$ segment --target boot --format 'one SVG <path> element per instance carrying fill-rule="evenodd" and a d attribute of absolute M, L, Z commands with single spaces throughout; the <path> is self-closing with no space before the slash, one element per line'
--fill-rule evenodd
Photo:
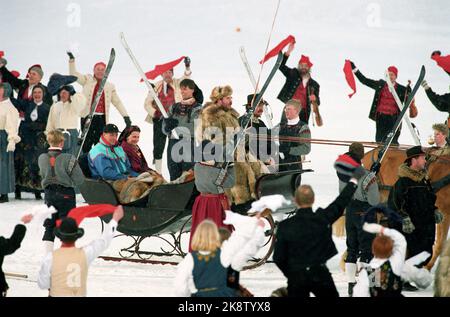
<path fill-rule="evenodd" d="M 8 194 L 1 194 L 0 197 L 0 203 L 10 202 L 9 201 Z"/>
<path fill-rule="evenodd" d="M 347 277 L 348 285 L 348 296 L 351 297 L 353 296 L 353 289 L 356 284 L 356 275 L 357 267 L 356 263 L 345 263 L 345 269 Z"/>
<path fill-rule="evenodd" d="M 15 199 L 18 200 L 22 199 L 21 195 L 21 191 L 17 189 L 15 191 Z"/>
<path fill-rule="evenodd" d="M 158 173 L 162 175 L 162 159 L 157 160 L 159 159 L 155 160 L 155 169 Z"/>
<path fill-rule="evenodd" d="M 35 192 L 35 199 L 38 200 L 42 200 L 42 196 L 40 192 Z"/>
<path fill-rule="evenodd" d="M 44 243 L 44 249 L 45 255 L 46 255 L 51 252 L 53 252 L 54 248 L 54 242 L 50 241 L 43 240 L 45 241 L 43 241 Z"/>

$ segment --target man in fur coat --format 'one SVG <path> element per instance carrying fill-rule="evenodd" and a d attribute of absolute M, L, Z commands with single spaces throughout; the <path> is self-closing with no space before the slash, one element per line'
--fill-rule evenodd
<path fill-rule="evenodd" d="M 435 227 L 436 221 L 439 217 L 439 211 L 436 211 L 435 203 L 436 197 L 426 177 L 425 166 L 425 154 L 422 150 L 421 146 L 415 146 L 407 150 L 407 158 L 404 163 L 400 165 L 398 173 L 399 178 L 391 190 L 388 201 L 389 207 L 402 215 L 403 219 L 402 231 L 407 241 L 407 257 L 411 257 L 425 251 L 432 254 L 435 237 Z M 421 264 L 426 265 L 431 258 L 431 256 Z"/>

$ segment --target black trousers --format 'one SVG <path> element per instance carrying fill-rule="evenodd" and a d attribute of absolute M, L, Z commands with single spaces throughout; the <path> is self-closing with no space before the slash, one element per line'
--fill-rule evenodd
<path fill-rule="evenodd" d="M 175 139 L 169 139 L 167 157 L 167 163 L 171 181 L 175 180 L 181 176 L 182 172 L 186 171 L 194 167 L 193 157 L 194 149 L 193 139 L 183 139 L 183 138 L 179 140 Z M 186 145 L 181 152 L 178 150 L 182 148 L 180 147 L 182 141 Z M 174 150 L 175 145 L 176 147 Z M 183 150 L 186 149 L 186 151 Z"/>
<path fill-rule="evenodd" d="M 368 263 L 373 257 L 371 249 L 373 240 L 375 235 L 367 232 L 362 229 L 364 214 L 370 206 L 367 202 L 363 202 L 356 200 L 352 200 L 346 210 L 346 218 L 345 220 L 346 234 L 347 256 L 345 262 L 348 263 L 356 263 L 359 257 L 361 262 Z"/>
<path fill-rule="evenodd" d="M 92 121 L 88 134 L 87 134 L 85 142 L 84 141 L 82 152 L 84 153 L 88 153 L 92 147 L 94 145 L 98 143 L 101 135 L 106 124 L 106 120 L 105 115 L 94 115 Z M 81 118 L 81 128 L 83 129 L 85 121 L 85 118 Z"/>
<path fill-rule="evenodd" d="M 163 133 L 162 128 L 163 119 L 155 119 L 154 117 L 153 122 L 153 156 L 154 160 L 160 160 L 162 159 L 165 146 L 166 145 L 167 135 Z"/>
<path fill-rule="evenodd" d="M 337 298 L 339 295 L 331 275 L 325 264 L 309 267 L 296 272 L 288 277 L 288 297 L 298 297 L 305 298 L 310 297 L 310 293 L 314 293 L 315 297 L 330 298 Z"/>
<path fill-rule="evenodd" d="M 392 130 L 394 126 L 397 119 L 398 115 L 388 115 L 377 113 L 376 116 L 376 142 L 383 142 L 386 140 L 387 136 Z M 396 133 L 391 144 L 395 145 L 399 145 L 398 139 L 400 135 L 401 130 L 401 126 L 400 124 L 399 128 Z"/>
<path fill-rule="evenodd" d="M 54 241 L 55 237 L 54 230 L 57 220 L 65 218 L 70 210 L 76 207 L 75 193 L 74 189 L 58 185 L 49 185 L 44 189 L 45 195 L 45 202 L 48 207 L 52 206 L 58 211 L 52 215 L 51 219 L 46 219 L 44 222 L 45 231 L 42 240 L 45 241 Z"/>

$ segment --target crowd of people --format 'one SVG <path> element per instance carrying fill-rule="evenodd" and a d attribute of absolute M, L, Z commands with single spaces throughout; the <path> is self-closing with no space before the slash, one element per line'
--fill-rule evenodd
<path fill-rule="evenodd" d="M 278 97 L 284 104 L 282 119 L 271 130 L 261 117 L 267 104 L 260 94 L 249 94 L 245 105 L 246 113 L 242 116 L 233 108 L 232 87 L 228 85 L 214 87 L 208 101 L 204 102 L 203 92 L 191 77 L 190 58 L 183 58 L 185 69 L 183 78 L 174 78 L 174 62 L 152 77 L 163 77 L 153 85 L 154 89 L 145 99 L 146 122 L 153 124 L 153 158 L 148 161 L 138 144 L 142 129 L 132 123 L 114 85 L 108 81 L 102 86 L 106 65 L 101 62 L 94 64 L 93 74 L 81 74 L 76 69 L 74 55 L 69 52 L 69 75 L 53 74 L 47 86 L 42 85 L 43 71 L 39 64 L 29 67 L 26 79 L 20 79 L 6 68 L 7 60 L 0 56 L 0 202 L 9 202 L 8 194 L 14 192 L 17 200 L 23 191 L 33 192 L 37 200 L 44 191 L 46 205 L 57 210 L 44 222 L 45 232 L 43 238 L 48 255 L 43 262 L 38 283 L 41 288 L 49 290 L 49 296 L 86 296 L 87 266 L 108 246 L 117 225 L 123 216 L 123 209 L 115 208 L 113 218 L 100 241 L 81 249 L 75 247 L 75 241 L 84 234 L 78 223 L 68 213 L 76 207 L 76 192 L 86 177 L 105 180 L 113 184 L 129 180 L 140 180 L 147 173 L 162 174 L 162 158 L 167 142 L 167 164 L 171 182 L 177 181 L 186 172 L 193 173 L 198 194 L 192 208 L 192 224 L 189 243 L 189 253 L 179 265 L 175 282 L 177 294 L 181 296 L 237 296 L 240 288 L 228 286 L 229 275 L 238 272 L 263 244 L 263 222 L 258 217 L 239 216 L 229 210 L 248 210 L 256 198 L 255 182 L 260 174 L 275 172 L 302 171 L 302 162 L 311 149 L 310 113 L 320 105 L 320 84 L 311 77 L 312 62 L 304 54 L 294 68 L 285 65 L 295 46 L 292 42 L 284 54 L 280 70 L 287 79 Z M 326 208 L 313 211 L 314 192 L 311 186 L 296 184 L 295 203 L 298 208 L 293 216 L 281 222 L 277 230 L 274 260 L 287 279 L 287 296 L 306 297 L 311 293 L 319 297 L 337 297 L 338 293 L 326 263 L 337 251 L 331 236 L 331 225 L 346 212 L 347 252 L 345 260 L 349 296 L 400 296 L 403 288 L 426 287 L 431 283 L 430 272 L 423 268 L 431 258 L 436 233 L 435 226 L 443 220 L 443 213 L 436 208 L 436 195 L 425 175 L 426 154 L 420 145 L 406 150 L 406 159 L 399 169 L 398 180 L 390 191 L 387 205 L 382 205 L 376 175 L 380 169 L 369 171 L 361 165 L 365 152 L 363 144 L 356 142 L 335 161 L 340 193 L 337 199 Z M 376 142 L 384 143 L 401 111 L 385 80 L 368 80 L 351 61 L 351 70 L 361 82 L 376 91 L 369 117 L 376 122 Z M 445 124 L 433 124 L 435 150 L 441 155 L 449 155 L 449 119 Z M 424 80 L 422 85 L 432 103 L 441 111 L 450 112 L 450 94 L 436 95 Z M 399 96 L 406 100 L 411 88 L 396 83 L 398 68 L 391 66 L 388 70 L 389 78 Z M 65 267 L 79 262 L 82 283 L 74 286 L 65 284 L 68 272 Z M 26 231 L 19 226 L 11 239 L 12 247 L 0 245 L 1 253 L 7 255 L 17 249 Z M 110 119 L 111 103 L 120 112 L 127 126 L 122 132 Z M 229 239 L 221 241 L 219 230 L 230 230 Z M 53 250 L 55 236 L 62 240 L 62 249 Z M 409 116 L 417 117 L 417 108 L 412 104 Z M 371 275 L 379 278 L 376 283 L 365 282 Z M 74 81 L 83 87 L 82 92 L 75 92 Z M 7 285 L 2 275 L 2 292 L 6 295 Z M 399 129 L 392 143 L 398 146 Z M 196 290 L 189 289 L 189 280 L 193 280 Z M 81 133 L 85 127 L 89 127 L 88 133 Z"/>

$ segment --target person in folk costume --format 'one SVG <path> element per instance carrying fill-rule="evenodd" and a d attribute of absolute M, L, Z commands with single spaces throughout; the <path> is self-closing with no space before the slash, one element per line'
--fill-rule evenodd
<path fill-rule="evenodd" d="M 49 289 L 49 297 L 83 297 L 87 296 L 87 278 L 89 266 L 98 256 L 108 248 L 115 234 L 119 221 L 123 218 L 124 214 L 123 207 L 103 204 L 86 206 L 73 209 L 58 225 L 55 229 L 55 235 L 60 239 L 62 243 L 60 248 L 47 253 L 41 265 L 37 282 L 40 289 Z M 77 240 L 84 235 L 84 230 L 79 227 L 84 217 L 93 217 L 108 214 L 112 214 L 112 219 L 106 226 L 100 238 L 94 240 L 85 247 L 79 248 L 75 246 Z"/>
<path fill-rule="evenodd" d="M 48 207 L 53 206 L 57 211 L 50 219 L 46 219 L 44 223 L 45 232 L 42 239 L 46 250 L 53 250 L 54 238 L 55 238 L 54 231 L 56 221 L 65 217 L 71 209 L 76 208 L 76 199 L 75 188 L 80 186 L 84 181 L 85 178 L 75 156 L 69 153 L 64 153 L 63 149 L 65 140 L 62 132 L 58 130 L 53 130 L 48 132 L 47 139 L 49 146 L 48 152 L 40 155 L 38 159 L 39 172 L 42 180 L 42 188 L 44 188 L 45 198 L 45 202 Z"/>
<path fill-rule="evenodd" d="M 228 240 L 221 242 L 217 225 L 212 221 L 207 219 L 203 220 L 198 226 L 194 234 L 192 241 L 192 252 L 188 253 L 184 259 L 178 264 L 174 284 L 175 295 L 181 297 L 191 296 L 196 297 L 235 297 L 239 296 L 237 291 L 227 285 L 227 273 L 229 267 L 237 271 L 241 270 L 249 259 L 254 256 L 259 249 L 264 243 L 264 223 L 258 216 L 252 217 L 244 216 L 226 210 L 226 218 L 225 222 L 233 226 L 235 229 Z M 190 285 L 194 285 L 195 289 L 191 289 Z"/>
<path fill-rule="evenodd" d="M 10 84 L 6 83 L 0 83 L 0 203 L 9 202 L 8 193 L 14 192 L 15 188 L 14 153 L 16 145 L 21 140 L 18 134 L 19 117 L 19 113 L 12 103 L 10 99 L 12 92 L 12 88 Z"/>
<path fill-rule="evenodd" d="M 87 110 L 87 105 L 85 96 L 81 93 L 77 93 L 72 85 L 64 85 L 58 89 L 57 93 L 58 97 L 58 101 L 51 107 L 46 128 L 46 133 L 53 130 L 60 129 L 65 135 L 65 142 L 63 152 L 76 155 L 79 148 L 78 141 L 78 134 L 79 120 Z"/>
<path fill-rule="evenodd" d="M 350 202 L 357 187 L 357 182 L 365 173 L 364 167 L 358 166 L 351 170 L 352 175 L 346 186 L 335 200 L 325 209 L 319 208 L 314 213 L 312 208 L 315 198 L 314 190 L 308 185 L 302 185 L 297 188 L 295 194 L 295 202 L 298 207 L 294 216 L 282 221 L 279 225 L 276 235 L 275 247 L 273 257 L 274 262 L 287 278 L 288 297 L 309 297 L 311 292 L 317 297 L 339 297 L 338 292 L 326 264 L 328 260 L 338 253 L 332 238 L 332 230 L 331 226 L 337 219 L 343 215 L 344 210 Z M 341 162 L 337 161 L 335 165 L 336 170 Z"/>
<path fill-rule="evenodd" d="M 179 78 L 174 78 L 174 71 L 173 67 L 161 73 L 162 80 L 155 83 L 154 87 L 155 91 L 165 110 L 168 112 L 170 106 L 174 104 L 182 101 L 180 82 L 185 79 L 189 79 L 192 73 L 190 69 L 190 57 L 184 57 L 185 70 L 183 76 Z M 151 94 L 149 92 L 144 103 L 144 108 L 148 114 L 145 121 L 153 125 L 153 163 L 157 172 L 162 175 L 162 159 L 165 146 L 166 145 L 167 135 L 163 133 L 162 128 L 163 118 L 161 113 L 157 107 Z"/>
<path fill-rule="evenodd" d="M 439 111 L 448 113 L 448 117 L 446 121 L 447 126 L 450 128 L 450 93 L 440 95 L 434 92 L 428 84 L 426 80 L 423 80 L 421 84 L 425 91 L 427 96 L 430 101 L 435 107 Z M 441 56 L 441 51 L 434 51 L 430 57 L 437 62 L 439 61 L 438 65 L 443 68 L 446 73 L 450 76 L 450 55 L 445 56 Z M 450 134 L 447 136 L 450 137 Z"/>
<path fill-rule="evenodd" d="M 275 148 L 275 144 L 271 141 L 271 131 L 267 127 L 265 123 L 261 120 L 261 116 L 264 110 L 264 105 L 268 104 L 265 100 L 261 99 L 252 116 L 249 124 L 247 129 L 251 129 L 248 131 L 252 134 L 246 137 L 246 152 L 250 151 L 253 155 L 253 156 L 262 161 L 267 165 L 272 162 L 271 151 L 272 148 Z M 259 96 L 257 95 L 251 94 L 247 96 L 247 103 L 244 105 L 247 112 L 250 108 L 253 100 Z M 246 128 L 242 126 L 245 115 L 239 117 L 239 123 L 241 128 Z"/>
<path fill-rule="evenodd" d="M 5 274 L 2 269 L 3 261 L 5 256 L 10 255 L 20 248 L 21 243 L 25 236 L 26 230 L 25 224 L 27 224 L 33 219 L 33 215 L 28 214 L 21 217 L 21 223 L 17 224 L 16 225 L 12 234 L 9 239 L 2 236 L 0 236 L 0 298 L 7 296 L 7 292 L 9 288 L 5 278 Z"/>
<path fill-rule="evenodd" d="M 413 281 L 423 289 L 427 288 L 432 282 L 432 277 L 430 272 L 424 268 L 419 268 L 415 265 L 430 254 L 425 252 L 405 261 L 407 245 L 405 237 L 398 231 L 381 225 L 376 223 L 370 223 L 364 222 L 363 229 L 369 233 L 376 235 L 372 243 L 372 251 L 374 256 L 369 265 L 363 268 L 359 274 L 358 282 L 354 288 L 354 297 L 403 297 L 402 292 L 404 288 L 405 282 Z"/>
<path fill-rule="evenodd" d="M 108 81 L 106 83 L 99 101 L 95 110 L 91 109 L 102 80 L 104 76 L 106 68 L 106 64 L 102 62 L 99 62 L 94 65 L 93 71 L 93 75 L 89 74 L 82 74 L 77 71 L 75 64 L 75 59 L 72 53 L 68 51 L 69 61 L 69 74 L 77 77 L 77 81 L 83 88 L 83 94 L 86 98 L 87 108 L 83 115 L 84 119 L 81 120 L 81 127 L 84 127 L 86 119 L 85 117 L 93 110 L 93 116 L 89 131 L 85 139 L 82 150 L 85 153 L 89 152 L 92 146 L 98 143 L 101 135 L 106 124 L 111 123 L 110 110 L 110 105 L 112 104 L 122 116 L 127 127 L 131 126 L 131 120 L 122 102 L 117 93 L 115 86 Z"/>
<path fill-rule="evenodd" d="M 350 63 L 353 72 L 361 83 L 375 90 L 375 94 L 369 114 L 369 119 L 376 121 L 376 131 L 375 142 L 384 142 L 387 136 L 392 130 L 399 114 L 401 110 L 398 106 L 393 96 L 389 90 L 388 85 L 384 79 L 376 80 L 366 78 L 355 65 L 351 60 Z M 406 87 L 397 83 L 398 71 L 397 67 L 391 65 L 388 69 L 389 79 L 394 86 L 396 92 L 401 101 L 405 102 L 406 101 L 411 90 L 409 86 Z M 417 109 L 413 101 L 410 106 L 409 116 L 412 118 L 417 116 Z M 401 125 L 392 140 L 392 145 L 399 145 L 398 139 L 401 131 Z"/>
<path fill-rule="evenodd" d="M 225 218 L 225 210 L 230 210 L 229 199 L 224 190 L 233 187 L 235 175 L 234 164 L 230 163 L 223 184 L 219 185 L 215 184 L 224 162 L 234 162 L 231 152 L 235 149 L 233 139 L 238 127 L 237 121 L 231 112 L 224 106 L 212 104 L 203 108 L 200 115 L 201 123 L 196 126 L 196 146 L 194 156 L 195 161 L 194 170 L 196 188 L 201 193 L 196 198 L 192 210 L 192 220 L 190 240 L 190 246 L 197 226 L 205 219 L 209 219 L 215 222 L 218 228 L 227 227 L 223 222 Z"/>
<path fill-rule="evenodd" d="M 364 168 L 364 175 L 358 181 L 358 186 L 349 205 L 347 206 L 345 216 L 346 241 L 347 253 L 345 260 L 345 270 L 347 275 L 348 285 L 348 294 L 351 298 L 353 293 L 353 288 L 356 284 L 357 262 L 358 258 L 362 266 L 368 264 L 372 257 L 372 253 L 371 248 L 374 235 L 368 233 L 361 228 L 363 224 L 362 220 L 370 207 L 377 205 L 380 201 L 380 194 L 375 174 L 371 173 Z M 349 151 L 341 156 L 344 169 L 338 170 L 337 175 L 339 179 L 339 191 L 343 190 L 351 176 L 346 167 L 350 170 L 355 166 L 361 165 L 361 161 L 364 156 L 364 148 L 362 144 L 358 142 L 354 142 L 349 146 Z"/>
<path fill-rule="evenodd" d="M 289 100 L 285 106 L 286 122 L 282 122 L 274 127 L 272 135 L 280 137 L 280 144 L 278 149 L 279 157 L 279 171 L 302 170 L 302 156 L 310 153 L 311 149 L 311 144 L 309 140 L 311 137 L 311 133 L 307 124 L 301 120 L 299 116 L 301 105 L 298 100 Z"/>
<path fill-rule="evenodd" d="M 449 144 L 450 140 L 448 137 L 449 133 L 449 129 L 446 124 L 436 123 L 438 124 L 433 124 L 432 128 L 434 133 L 433 132 L 433 136 L 428 141 L 429 145 L 435 145 L 427 151 L 426 161 L 433 160 L 437 157 L 443 155 L 450 155 L 450 146 Z"/>
<path fill-rule="evenodd" d="M 439 262 L 435 273 L 434 294 L 435 297 L 450 297 L 450 273 L 449 275 L 450 269 L 450 239 L 446 241 L 441 254 Z"/>
<path fill-rule="evenodd" d="M 110 123 L 105 126 L 99 142 L 89 151 L 88 160 L 89 168 L 92 178 L 97 179 L 102 179 L 110 181 L 115 181 L 138 176 L 139 174 L 133 170 L 130 162 L 124 150 L 117 141 L 119 130 L 116 125 Z"/>
<path fill-rule="evenodd" d="M 407 158 L 403 164 L 399 166 L 398 173 L 399 178 L 391 190 L 388 199 L 388 206 L 402 215 L 403 219 L 402 231 L 408 243 L 407 250 L 407 257 L 409 258 L 423 251 L 432 254 L 435 239 L 436 223 L 442 221 L 442 215 L 435 207 L 436 196 L 426 178 L 425 163 L 425 154 L 422 150 L 421 146 L 414 146 L 406 151 Z M 431 256 L 420 265 L 426 265 L 431 258 Z"/>
<path fill-rule="evenodd" d="M 194 126 L 195 120 L 199 118 L 203 100 L 203 93 L 192 79 L 185 79 L 180 82 L 182 100 L 170 106 L 168 113 L 168 118 L 164 118 L 162 128 L 164 133 L 169 137 L 169 141 L 167 155 L 167 163 L 171 181 L 180 177 L 183 172 L 192 169 L 194 165 L 193 157 L 194 141 Z M 173 131 L 175 131 L 179 138 L 175 138 Z"/>
<path fill-rule="evenodd" d="M 44 102 L 44 98 L 46 89 L 40 84 L 38 84 L 33 87 L 32 93 L 33 101 L 23 100 L 16 100 L 16 106 L 21 113 L 25 114 L 19 128 L 19 135 L 21 139 L 16 148 L 14 160 L 15 162 L 16 187 L 15 194 L 16 199 L 21 199 L 21 191 L 30 191 L 34 193 L 37 200 L 42 200 L 41 192 L 43 192 L 41 184 L 41 178 L 39 174 L 38 158 L 42 153 L 46 152 L 47 146 L 45 131 L 50 110 L 50 106 Z"/>
<path fill-rule="evenodd" d="M 44 74 L 41 65 L 37 64 L 31 66 L 28 70 L 27 74 L 26 79 L 22 79 L 18 78 L 11 72 L 6 68 L 7 60 L 2 57 L 0 59 L 0 73 L 2 77 L 2 81 L 10 84 L 14 90 L 18 90 L 17 99 L 20 100 L 25 100 L 32 101 L 32 91 L 34 86 L 41 83 Z M 44 102 L 49 105 L 52 105 L 53 101 L 52 99 L 52 95 L 48 93 L 47 87 L 41 84 L 44 88 L 45 92 L 44 97 Z"/>
<path fill-rule="evenodd" d="M 320 99 L 319 95 L 320 91 L 320 86 L 317 81 L 311 78 L 311 69 L 313 65 L 308 56 L 302 55 L 296 68 L 290 68 L 286 66 L 286 63 L 295 46 L 295 43 L 290 43 L 287 50 L 283 56 L 283 60 L 279 68 L 282 73 L 286 77 L 286 81 L 277 98 L 286 104 L 290 100 L 292 99 L 300 101 L 301 106 L 300 113 L 300 120 L 308 124 L 311 111 L 311 103 L 320 106 Z M 281 122 L 287 121 L 285 114 L 283 112 Z"/>

